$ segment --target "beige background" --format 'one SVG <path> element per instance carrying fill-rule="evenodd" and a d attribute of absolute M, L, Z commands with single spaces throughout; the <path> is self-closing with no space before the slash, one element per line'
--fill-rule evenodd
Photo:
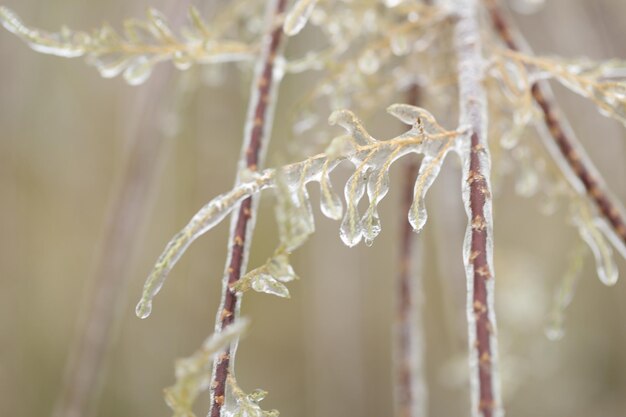
<path fill-rule="evenodd" d="M 133 311 L 143 280 L 165 243 L 206 200 L 230 187 L 239 150 L 247 88 L 232 70 L 220 86 L 201 85 L 189 96 L 181 114 L 183 128 L 175 138 L 162 135 L 171 124 L 172 104 L 185 79 L 163 63 L 147 84 L 133 89 L 119 79 L 105 80 L 81 62 L 36 54 L 4 30 L 0 31 L 0 416 L 48 416 L 59 391 L 65 360 L 101 250 L 107 215 L 119 186 L 129 152 L 136 140 L 154 141 L 159 168 L 153 171 L 149 204 L 141 210 L 142 231 L 119 243 L 125 251 L 135 250 L 118 338 L 103 376 L 103 393 L 96 416 L 170 416 L 161 396 L 162 388 L 173 383 L 173 359 L 192 353 L 212 330 L 226 246 L 226 223 L 196 242 L 173 272 L 148 321 L 135 318 Z M 238 377 L 245 390 L 262 387 L 271 392 L 264 406 L 279 409 L 282 415 L 303 417 L 386 416 L 392 415 L 390 323 L 393 319 L 393 287 L 398 229 L 399 169 L 394 168 L 392 190 L 382 206 L 384 230 L 372 248 L 345 249 L 338 238 L 338 224 L 316 214 L 318 232 L 293 258 L 302 280 L 291 285 L 292 300 L 281 300 L 253 293 L 244 300 L 244 313 L 254 321 L 238 355 Z M 497 291 L 507 409 L 507 416 L 626 417 L 626 286 L 623 281 L 608 289 L 596 279 L 592 262 L 588 263 L 567 319 L 567 337 L 559 343 L 548 342 L 542 332 L 553 289 L 567 265 L 567 256 L 578 236 L 564 221 L 564 210 L 548 218 L 538 212 L 538 202 L 514 195 L 509 178 L 495 203 Z M 461 265 L 460 238 L 445 225 L 463 214 L 433 205 L 433 201 L 458 203 L 457 178 L 444 178 L 432 188 L 431 219 L 425 230 L 427 256 L 425 300 L 426 341 L 431 416 L 468 416 L 468 395 L 465 388 L 464 278 L 443 273 Z M 548 0 L 544 11 L 518 18 L 536 52 L 602 59 L 612 57 L 626 58 L 626 2 L 619 0 Z M 52 30 L 64 24 L 83 29 L 99 26 L 103 20 L 116 23 L 128 16 L 141 16 L 148 5 L 169 13 L 189 2 L 155 1 L 4 0 L 29 23 Z M 566 92 L 560 101 L 616 195 L 626 202 L 626 134 L 622 127 L 600 116 L 589 104 Z M 301 91 L 301 79 L 289 76 L 283 85 L 272 150 L 280 149 L 289 137 L 289 106 Z M 275 246 L 276 237 L 270 199 L 265 198 L 250 263 L 259 265 Z M 391 121 L 383 115 L 384 103 L 376 120 Z M 626 274 L 626 261 L 619 259 L 622 275 Z M 207 400 L 203 397 L 198 409 L 202 415 Z"/>

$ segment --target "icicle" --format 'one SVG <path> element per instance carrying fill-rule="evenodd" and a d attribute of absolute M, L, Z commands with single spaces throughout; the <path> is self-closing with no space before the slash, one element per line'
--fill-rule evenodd
<path fill-rule="evenodd" d="M 94 65 L 102 77 L 107 78 L 112 78 L 117 76 L 126 69 L 129 63 L 130 59 L 127 55 L 117 52 L 102 54 L 96 57 L 89 57 L 88 60 L 91 65 Z"/>
<path fill-rule="evenodd" d="M 325 163 L 323 171 L 320 180 L 320 208 L 323 214 L 330 219 L 337 220 L 341 219 L 343 211 L 343 206 L 340 197 L 333 190 L 329 174 L 328 163 Z"/>
<path fill-rule="evenodd" d="M 340 227 L 340 236 L 343 242 L 350 247 L 354 246 L 360 242 L 362 237 L 363 229 L 358 211 L 358 204 L 364 194 L 368 178 L 368 172 L 364 169 L 359 167 L 346 183 L 344 190 L 344 194 L 347 207 L 345 215 Z"/>
<path fill-rule="evenodd" d="M 332 125 L 339 125 L 348 131 L 352 136 L 358 145 L 365 146 L 373 144 L 375 141 L 365 129 L 359 119 L 351 112 L 347 110 L 338 110 L 333 112 L 329 118 L 329 123 Z"/>
<path fill-rule="evenodd" d="M 312 13 L 318 0 L 298 0 L 296 3 L 286 16 L 283 28 L 284 32 L 289 36 L 293 36 L 299 33 L 304 28 Z"/>
<path fill-rule="evenodd" d="M 415 127 L 423 135 L 427 133 L 432 134 L 443 134 L 447 132 L 436 120 L 434 116 L 428 111 L 420 107 L 406 104 L 393 104 L 387 108 L 387 112 L 401 121 L 406 124 Z"/>
<path fill-rule="evenodd" d="M 23 24 L 19 17 L 11 10 L 5 6 L 0 6 L 0 22 L 6 29 L 20 38 L 24 41 L 34 50 L 38 52 L 69 58 L 81 56 L 86 52 L 83 42 L 89 38 L 86 34 L 78 32 L 74 34 L 67 29 L 63 30 L 61 34 L 55 33 L 49 33 L 29 28 Z M 73 42 L 78 39 L 81 42 Z"/>
<path fill-rule="evenodd" d="M 420 232 L 424 226 L 427 220 L 427 214 L 425 202 L 425 196 L 428 190 L 438 175 L 446 155 L 452 144 L 450 140 L 438 153 L 425 155 L 420 166 L 418 176 L 415 183 L 414 192 L 414 200 L 408 214 L 409 221 L 415 232 Z"/>
<path fill-rule="evenodd" d="M 166 278 L 171 270 L 192 242 L 215 226 L 228 215 L 239 202 L 250 195 L 268 187 L 270 183 L 271 172 L 264 175 L 260 175 L 253 181 L 242 184 L 229 192 L 218 196 L 200 210 L 183 229 L 170 240 L 145 283 L 142 296 L 136 308 L 136 315 L 143 319 L 150 315 L 152 308 L 152 300 L 161 289 Z"/>
<path fill-rule="evenodd" d="M 588 208 L 582 207 L 581 211 L 574 221 L 578 228 L 580 236 L 587 244 L 593 253 L 596 263 L 596 270 L 599 278 L 605 285 L 610 286 L 616 284 L 619 276 L 619 272 L 613 254 L 612 246 L 607 242 L 605 237 L 598 228 L 598 224 L 604 220 L 597 218 L 592 218 Z"/>
<path fill-rule="evenodd" d="M 366 212 L 361 221 L 363 228 L 363 235 L 366 245 L 371 246 L 374 240 L 381 231 L 381 227 L 379 215 L 377 210 L 377 206 L 387 193 L 389 189 L 389 173 L 388 175 L 389 164 L 385 164 L 381 169 L 371 172 L 368 179 L 367 189 L 368 197 L 370 204 Z"/>
<path fill-rule="evenodd" d="M 580 244 L 572 254 L 570 258 L 570 264 L 555 292 L 548 325 L 546 326 L 545 333 L 548 339 L 555 341 L 562 339 L 565 333 L 564 325 L 565 319 L 565 311 L 572 302 L 577 284 L 580 278 L 581 271 L 584 264 L 585 253 L 583 244 Z"/>
<path fill-rule="evenodd" d="M 125 70 L 123 75 L 125 80 L 129 85 L 136 86 L 141 84 L 145 82 L 150 76 L 152 72 L 155 62 L 145 56 L 141 55 L 133 59 Z"/>

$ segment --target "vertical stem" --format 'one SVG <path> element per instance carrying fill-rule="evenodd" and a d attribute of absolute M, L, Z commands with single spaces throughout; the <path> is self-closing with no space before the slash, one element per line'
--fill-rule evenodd
<path fill-rule="evenodd" d="M 263 163 L 264 155 L 270 136 L 276 94 L 282 75 L 282 69 L 277 67 L 276 59 L 281 50 L 283 37 L 282 26 L 277 24 L 278 17 L 283 14 L 286 6 L 286 0 L 269 0 L 268 5 L 268 17 L 269 33 L 266 37 L 262 52 L 257 61 L 250 99 L 237 181 L 245 170 L 257 171 Z M 222 293 L 222 301 L 216 317 L 216 331 L 220 331 L 235 322 L 240 308 L 240 297 L 231 289 L 231 285 L 239 280 L 245 271 L 255 219 L 258 197 L 252 196 L 242 202 L 231 218 L 231 231 L 229 239 L 229 254 L 224 275 Z M 221 417 L 225 399 L 228 374 L 234 374 L 234 358 L 237 346 L 235 341 L 215 360 L 211 386 L 211 394 L 210 417 Z"/>
<path fill-rule="evenodd" d="M 105 364 L 108 351 L 116 337 L 117 315 L 124 306 L 130 266 L 136 241 L 151 205 L 150 192 L 159 177 L 161 164 L 159 160 L 167 145 L 164 135 L 151 129 L 144 129 L 132 145 L 108 213 L 98 261 L 93 276 L 93 282 L 86 296 L 88 304 L 83 307 L 85 318 L 80 324 L 69 354 L 66 372 L 60 394 L 52 414 L 56 417 L 84 417 L 92 414 L 106 369 Z M 154 116 L 158 109 L 159 97 L 163 95 L 164 86 L 171 77 L 165 75 L 141 101 L 137 110 L 146 115 L 140 127 L 153 125 Z"/>
<path fill-rule="evenodd" d="M 426 415 L 426 397 L 423 365 L 422 328 L 421 320 L 416 320 L 420 313 L 421 306 L 419 300 L 421 263 L 423 259 L 412 259 L 415 253 L 421 254 L 422 248 L 421 235 L 415 235 L 407 217 L 411 207 L 413 199 L 414 184 L 418 173 L 420 164 L 416 161 L 412 161 L 404 168 L 404 192 L 400 218 L 402 219 L 400 249 L 400 269 L 397 286 L 396 358 L 396 409 L 399 417 L 420 417 Z M 419 101 L 420 89 L 417 84 L 413 84 L 410 88 L 407 95 L 407 103 L 417 105 Z M 411 276 L 412 264 L 420 269 L 416 276 Z"/>
<path fill-rule="evenodd" d="M 623 209 L 612 197 L 600 175 L 589 159 L 573 133 L 566 119 L 559 117 L 559 108 L 551 96 L 550 90 L 546 83 L 539 83 L 532 84 L 531 91 L 534 99 L 542 111 L 547 132 L 556 146 L 556 150 L 565 162 L 565 169 L 574 175 L 566 175 L 567 179 L 577 178 L 580 184 L 572 183 L 574 189 L 579 189 L 581 183 L 589 199 L 594 202 L 599 212 L 611 228 L 618 239 L 626 246 L 626 222 Z M 520 51 L 525 43 L 522 38 L 518 35 L 519 40 L 515 38 L 515 34 L 511 24 L 495 0 L 487 0 L 487 5 L 494 28 L 502 40 L 511 50 Z M 555 147 L 551 146 L 551 150 Z"/>
<path fill-rule="evenodd" d="M 487 140 L 487 100 L 483 85 L 484 65 L 481 48 L 480 30 L 477 15 L 477 0 L 455 0 L 459 17 L 453 34 L 458 62 L 458 78 L 460 101 L 460 125 L 469 127 L 468 137 L 460 145 L 464 168 L 463 196 L 468 217 L 468 224 L 464 246 L 464 259 L 467 277 L 468 301 L 467 308 L 470 356 L 470 378 L 473 416 L 489 417 L 502 415 L 497 368 L 497 345 L 494 303 L 493 236 L 492 207 L 490 185 L 490 175 L 491 163 Z"/>

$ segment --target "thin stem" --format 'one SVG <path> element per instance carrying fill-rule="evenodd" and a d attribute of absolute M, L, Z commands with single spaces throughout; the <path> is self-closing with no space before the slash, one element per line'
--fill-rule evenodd
<path fill-rule="evenodd" d="M 413 232 L 413 228 L 408 220 L 407 213 L 411 210 L 414 186 L 420 165 L 418 161 L 411 161 L 404 169 L 404 192 L 400 217 L 402 219 L 400 249 L 400 268 L 397 285 L 396 359 L 396 409 L 399 417 L 418 417 L 426 415 L 426 401 L 422 351 L 422 323 L 415 320 L 419 315 L 420 306 L 418 295 L 422 268 L 421 263 L 422 259 L 413 259 L 413 254 L 420 253 L 422 248 L 421 235 L 417 235 Z M 409 104 L 415 105 L 419 104 L 420 88 L 415 84 L 410 87 L 407 96 L 407 100 Z M 420 269 L 416 276 L 412 276 L 412 264 Z"/>
<path fill-rule="evenodd" d="M 590 160 L 586 158 L 584 150 L 572 132 L 566 119 L 559 117 L 560 111 L 556 102 L 552 99 L 549 87 L 544 83 L 538 82 L 532 85 L 531 90 L 534 99 L 542 111 L 545 125 L 561 156 L 568 165 L 569 169 L 582 184 L 587 195 L 595 204 L 601 215 L 605 219 L 619 239 L 626 245 L 626 221 L 620 205 L 613 200 L 610 193 L 606 188 L 604 181 Z M 495 0 L 487 0 L 487 5 L 494 28 L 507 47 L 514 51 L 519 51 L 524 48 L 525 43 L 518 31 L 513 26 Z M 576 190 L 577 184 L 572 184 Z"/>
<path fill-rule="evenodd" d="M 467 277 L 468 303 L 467 309 L 470 353 L 470 376 L 472 396 L 472 416 L 490 417 L 502 415 L 497 368 L 497 344 L 494 304 L 493 240 L 493 226 L 490 184 L 491 163 L 487 139 L 487 100 L 483 84 L 484 64 L 481 47 L 480 29 L 477 16 L 477 0 L 456 0 L 458 19 L 453 32 L 458 63 L 458 77 L 460 101 L 460 124 L 470 126 L 469 139 L 465 141 L 461 154 L 464 162 L 464 178 L 463 193 L 468 219 L 468 225 L 464 247 L 464 259 Z"/>
<path fill-rule="evenodd" d="M 252 86 L 252 95 L 250 101 L 242 150 L 239 166 L 238 184 L 243 170 L 256 171 L 261 167 L 269 140 L 273 115 L 274 99 L 280 80 L 282 71 L 276 71 L 276 58 L 281 49 L 283 34 L 282 27 L 276 24 L 279 16 L 283 14 L 286 6 L 286 0 L 277 0 L 268 2 L 268 11 L 270 30 L 258 62 Z M 240 308 L 240 298 L 231 286 L 238 281 L 245 272 L 254 223 L 258 197 L 252 196 L 244 200 L 232 218 L 229 242 L 229 257 L 227 261 L 222 291 L 222 302 L 218 311 L 216 321 L 216 331 L 220 331 L 235 322 Z M 209 417 L 221 417 L 223 408 L 229 375 L 234 375 L 234 358 L 238 342 L 234 342 L 215 360 L 211 386 L 211 405 Z"/>

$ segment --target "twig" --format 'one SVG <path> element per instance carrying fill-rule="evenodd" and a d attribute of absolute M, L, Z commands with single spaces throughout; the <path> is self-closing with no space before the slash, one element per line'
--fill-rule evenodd
<path fill-rule="evenodd" d="M 237 182 L 244 170 L 257 171 L 262 163 L 263 156 L 269 139 L 273 115 L 274 97 L 279 81 L 276 76 L 275 61 L 282 44 L 283 33 L 282 26 L 276 24 L 279 16 L 283 14 L 286 6 L 286 0 L 275 0 L 268 3 L 268 10 L 270 31 L 262 53 L 257 62 L 256 74 L 254 79 L 248 113 Z M 240 205 L 236 215 L 232 216 L 229 244 L 229 252 L 222 291 L 222 302 L 218 311 L 216 321 L 216 331 L 220 331 L 235 322 L 240 306 L 240 298 L 230 286 L 239 280 L 245 271 L 255 218 L 257 197 L 253 196 L 245 199 Z M 215 361 L 211 386 L 211 406 L 209 417 L 220 417 L 224 403 L 228 376 L 233 373 L 233 366 L 237 343 L 233 342 Z"/>
<path fill-rule="evenodd" d="M 421 308 L 418 298 L 418 283 L 419 276 L 415 277 L 411 274 L 412 264 L 419 262 L 415 267 L 422 269 L 421 263 L 422 259 L 413 259 L 413 254 L 421 252 L 422 247 L 421 235 L 415 235 L 406 214 L 410 211 L 413 200 L 414 185 L 420 166 L 418 161 L 411 161 L 404 169 L 403 175 L 405 183 L 403 200 L 401 208 L 401 217 L 400 268 L 397 286 L 397 291 L 396 354 L 396 409 L 399 417 L 418 417 L 426 415 L 425 392 L 425 384 L 423 380 L 422 339 L 422 323 L 418 323 L 413 319 L 418 315 L 417 309 Z M 410 88 L 407 95 L 407 103 L 417 105 L 419 101 L 420 89 L 417 84 L 413 84 Z"/>
<path fill-rule="evenodd" d="M 563 117 L 559 117 L 560 112 L 556 103 L 551 97 L 551 93 L 547 84 L 538 82 L 532 85 L 531 89 L 534 100 L 539 106 L 543 114 L 545 124 L 549 133 L 562 157 L 566 162 L 572 172 L 582 184 L 588 197 L 594 202 L 601 215 L 608 223 L 619 239 L 626 245 L 626 221 L 618 203 L 614 202 L 607 190 L 603 180 L 592 163 L 585 155 L 584 151 L 571 131 L 567 122 Z M 503 42 L 513 51 L 520 51 L 525 43 L 518 33 L 507 19 L 503 11 L 495 0 L 488 0 L 486 3 L 489 11 L 493 26 Z M 516 34 L 519 39 L 515 39 Z M 571 184 L 576 188 L 576 184 Z"/>
<path fill-rule="evenodd" d="M 477 15 L 478 2 L 474 0 L 455 0 L 458 19 L 454 31 L 454 39 L 458 63 L 458 77 L 460 101 L 460 125 L 469 127 L 469 139 L 463 144 L 466 148 L 461 151 L 464 167 L 463 196 L 468 217 L 468 227 L 464 249 L 464 260 L 467 272 L 469 341 L 470 351 L 470 382 L 472 394 L 472 416 L 490 417 L 502 415 L 497 368 L 497 343 L 494 304 L 493 241 L 493 229 L 490 175 L 491 164 L 487 138 L 487 100 L 483 84 L 484 64 L 481 48 L 480 30 Z"/>

